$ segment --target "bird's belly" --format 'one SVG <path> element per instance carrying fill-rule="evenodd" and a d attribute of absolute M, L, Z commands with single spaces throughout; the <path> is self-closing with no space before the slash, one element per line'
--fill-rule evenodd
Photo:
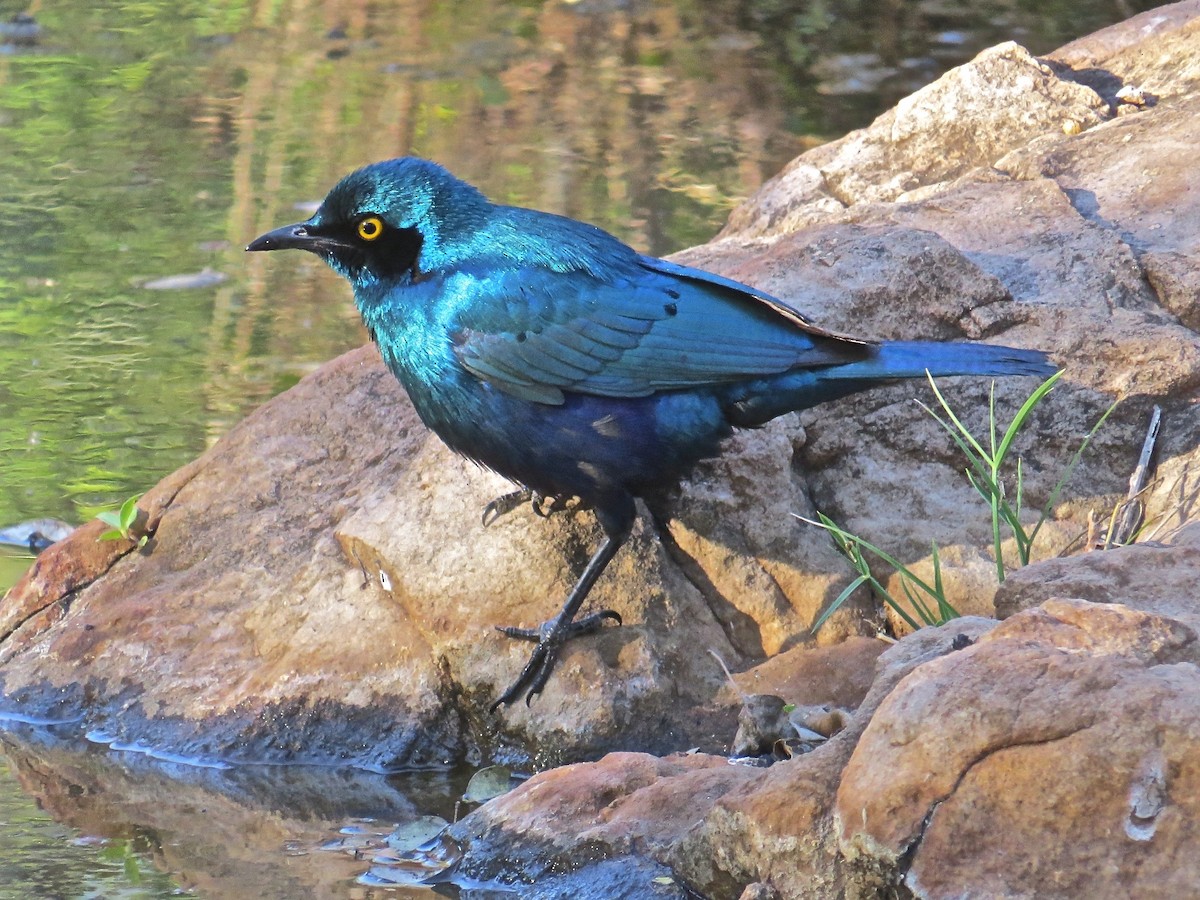
<path fill-rule="evenodd" d="M 666 393 L 644 398 L 614 398 L 569 394 L 562 405 L 541 404 L 515 397 L 464 374 L 431 387 L 410 388 L 410 395 L 423 421 L 453 449 L 516 482 L 547 495 L 574 495 L 590 501 L 619 493 L 639 494 L 672 484 L 699 459 L 714 455 L 730 429 L 715 397 L 689 392 Z"/>

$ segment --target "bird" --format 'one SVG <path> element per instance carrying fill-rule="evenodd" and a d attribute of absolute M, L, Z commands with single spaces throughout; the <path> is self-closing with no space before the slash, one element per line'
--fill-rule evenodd
<path fill-rule="evenodd" d="M 420 419 L 454 451 L 507 478 L 520 489 L 485 506 L 484 523 L 527 499 L 544 515 L 573 497 L 595 512 L 603 537 L 556 616 L 536 628 L 500 627 L 504 635 L 536 643 L 523 670 L 490 709 L 524 698 L 527 705 L 544 689 L 566 641 L 622 620 L 612 609 L 576 618 L 596 581 L 630 535 L 637 516 L 635 501 L 676 483 L 701 460 L 716 457 L 733 430 L 759 427 L 777 417 L 900 379 L 933 376 L 1048 376 L 1056 370 L 1042 351 L 968 342 L 871 341 L 820 328 L 789 302 L 722 276 L 640 253 L 601 228 L 552 213 L 491 202 L 482 192 L 429 159 L 405 157 L 368 164 L 340 179 L 308 220 L 266 232 L 247 245 L 248 252 L 299 249 L 314 253 L 351 284 L 358 311 L 385 364 L 404 386 Z"/>

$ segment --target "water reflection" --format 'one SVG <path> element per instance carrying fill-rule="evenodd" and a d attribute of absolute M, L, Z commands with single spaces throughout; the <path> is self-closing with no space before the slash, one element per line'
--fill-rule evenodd
<path fill-rule="evenodd" d="M 203 897 L 367 897 L 366 891 L 354 882 L 369 870 L 370 851 L 358 855 L 322 849 L 336 840 L 351 842 L 361 834 L 389 832 L 396 824 L 431 813 L 453 819 L 455 799 L 465 787 L 465 777 L 435 772 L 386 777 L 362 772 L 306 767 L 243 767 L 219 771 L 161 763 L 140 756 L 82 749 L 56 741 L 43 730 L 26 728 L 0 736 L 0 757 L 22 790 L 61 825 L 47 825 L 34 809 L 22 814 L 23 798 L 0 778 L 0 808 L 8 825 L 0 832 L 0 882 L 25 884 L 23 896 L 82 896 L 89 881 L 104 880 L 99 896 L 112 897 L 134 887 L 124 865 L 103 866 L 104 861 L 121 863 L 123 851 L 133 853 L 140 892 L 129 896 L 171 896 L 179 887 Z M 386 896 L 431 898 L 430 888 L 416 888 Z M 441 895 L 458 896 L 452 888 L 441 887 Z"/>

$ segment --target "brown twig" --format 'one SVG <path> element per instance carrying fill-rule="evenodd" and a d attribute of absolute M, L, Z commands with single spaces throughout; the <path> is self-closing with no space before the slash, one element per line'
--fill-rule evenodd
<path fill-rule="evenodd" d="M 1125 545 L 1133 540 L 1142 521 L 1145 507 L 1139 496 L 1145 491 L 1147 478 L 1161 423 L 1161 408 L 1155 404 L 1152 410 L 1150 422 L 1138 462 L 1130 478 L 1127 498 L 1114 512 L 1103 549 L 1108 549 L 1115 545 Z"/>

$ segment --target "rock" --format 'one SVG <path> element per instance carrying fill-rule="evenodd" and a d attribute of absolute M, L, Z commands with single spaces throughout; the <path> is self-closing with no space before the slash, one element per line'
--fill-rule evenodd
<path fill-rule="evenodd" d="M 797 726 L 828 738 L 842 729 L 847 711 L 860 705 L 874 679 L 876 658 L 888 647 L 884 641 L 864 638 L 851 638 L 839 644 L 827 647 L 797 647 L 777 655 L 754 667 L 732 677 L 741 703 L 737 731 L 730 746 L 732 757 L 774 753 L 776 741 L 797 739 Z"/>
<path fill-rule="evenodd" d="M 753 769 L 754 777 L 721 797 L 699 823 L 662 854 L 674 870 L 703 897 L 735 898 L 745 885 L 765 880 L 784 897 L 837 897 L 851 889 L 854 875 L 846 870 L 838 856 L 830 824 L 840 773 L 876 707 L 905 675 L 924 662 L 951 651 L 955 635 L 963 633 L 976 637 L 994 625 L 986 619 L 966 618 L 942 628 L 924 630 L 900 642 L 879 656 L 872 687 L 845 728 L 817 749 L 766 769 Z"/>
<path fill-rule="evenodd" d="M 707 711 L 704 705 L 724 683 L 716 659 L 696 648 L 711 646 L 741 663 L 699 593 L 668 565 L 661 545 L 642 529 L 602 584 L 595 601 L 625 612 L 628 625 L 572 647 L 536 706 L 518 705 L 505 720 L 487 716 L 496 688 L 516 675 L 528 650 L 494 632 L 495 623 L 531 623 L 551 615 L 574 577 L 566 562 L 585 563 L 591 525 L 564 515 L 543 523 L 524 510 L 485 530 L 479 523 L 481 500 L 503 492 L 507 483 L 454 457 L 419 425 L 403 392 L 369 347 L 338 359 L 241 423 L 209 453 L 147 493 L 141 502 L 153 540 L 141 553 L 130 542 L 96 543 L 101 523 L 92 523 L 37 561 L 0 610 L 7 639 L 0 648 L 6 707 L 24 717 L 82 720 L 84 728 L 107 739 L 140 742 L 192 756 L 230 760 L 347 763 L 377 769 L 450 762 L 467 755 L 550 763 L 628 745 L 664 751 L 680 746 L 722 747 L 732 735 L 736 708 Z M 647 611 L 640 612 L 630 591 L 657 572 L 661 579 Z M 494 572 L 513 572 L 505 591 L 493 591 Z M 471 541 L 444 541 L 465 526 L 475 530 Z"/>
<path fill-rule="evenodd" d="M 768 884 L 760 882 L 748 885 L 739 897 L 739 900 L 778 900 L 780 895 Z"/>
<path fill-rule="evenodd" d="M 342 357 L 302 384 L 294 404 L 276 402 L 252 414 L 203 457 L 161 482 L 140 500 L 152 539 L 140 553 L 131 542 L 96 542 L 103 525 L 93 521 L 39 558 L 0 609 L 6 639 L 0 648 L 5 707 L 35 718 L 82 719 L 83 728 L 116 741 L 135 741 L 191 756 L 249 760 L 352 762 L 369 768 L 450 760 L 458 751 L 459 725 L 439 698 L 436 662 L 422 654 L 395 605 L 380 600 L 335 541 L 334 528 L 362 477 L 388 477 L 387 465 L 401 466 L 425 435 L 412 415 L 405 418 L 402 392 L 386 374 L 365 364 L 372 350 Z M 337 396 L 375 412 L 362 429 L 322 428 Z M 73 663 L 62 668 L 36 664 L 36 658 Z M 361 469 L 344 464 L 353 457 L 368 463 Z"/>
<path fill-rule="evenodd" d="M 1162 404 L 1169 425 L 1160 440 L 1158 475 L 1145 498 L 1148 518 L 1164 533 L 1188 520 L 1179 498 L 1200 444 L 1200 423 L 1191 402 L 1200 379 L 1195 258 L 1200 248 L 1200 204 L 1193 203 L 1200 100 L 1194 50 L 1200 42 L 1196 4 L 1186 2 L 1144 14 L 1048 57 L 1052 77 L 1077 79 L 1072 90 L 1098 84 L 1107 95 L 1129 81 L 1157 94 L 1155 105 L 1067 137 L 1047 118 L 1040 136 L 993 144 L 972 168 L 941 173 L 904 157 L 859 159 L 861 147 L 885 147 L 894 116 L 801 157 L 733 215 L 720 240 L 686 253 L 687 262 L 713 267 L 787 296 L 803 296 L 800 306 L 834 329 L 863 330 L 885 337 L 991 338 L 1057 349 L 1068 375 L 1035 413 L 1015 448 L 1025 458 L 1025 528 L 1032 529 L 1074 450 L 1111 402 L 1118 401 L 1040 533 L 1034 556 L 1054 556 L 1080 540 L 1090 511 L 1104 519 L 1125 492 L 1153 403 Z M 807 440 L 799 455 L 815 505 L 845 527 L 928 574 L 930 541 L 960 565 L 948 584 L 951 603 L 967 611 L 988 612 L 992 602 L 984 577 L 991 540 L 989 513 L 958 473 L 964 465 L 946 436 L 912 409 L 911 398 L 932 402 L 916 383 L 905 383 L 801 414 Z M 870 183 L 913 182 L 921 186 L 891 202 L 858 193 L 831 207 L 826 182 L 854 160 L 858 178 L 879 166 Z M 947 98 L 955 88 L 970 95 L 980 67 L 1017 66 L 1019 54 L 1007 47 L 949 74 L 923 94 Z M 967 380 L 948 386 L 947 398 L 977 435 L 986 433 L 987 383 Z M 997 409 L 1005 425 L 1027 387 L 1010 381 L 997 386 Z M 982 131 L 989 112 L 967 95 L 946 108 L 967 111 Z M 914 294 L 927 298 L 919 318 L 907 313 Z M 1009 572 L 1016 568 L 1011 539 L 1006 546 Z M 794 182 L 801 170 L 810 170 L 802 190 Z"/>
<path fill-rule="evenodd" d="M 662 865 L 697 894 L 733 899 L 754 884 L 765 885 L 779 897 L 878 896 L 900 881 L 917 896 L 1102 896 L 1114 883 L 1127 896 L 1184 896 L 1200 875 L 1185 851 L 1197 840 L 1196 780 L 1187 763 L 1200 749 L 1200 647 L 1195 632 L 1178 621 L 1085 601 L 1051 601 L 1001 623 L 973 617 L 910 635 L 880 657 L 876 681 L 847 729 L 813 752 L 765 769 L 731 766 L 703 755 L 662 760 L 627 753 L 544 773 L 516 791 L 477 810 L 452 829 L 464 846 L 463 872 L 473 878 L 532 879 L 574 860 L 580 880 L 595 861 L 627 861 L 631 847 L 642 864 Z"/>
<path fill-rule="evenodd" d="M 208 266 L 199 272 L 173 275 L 147 281 L 141 284 L 142 289 L 167 291 L 176 290 L 188 290 L 212 287 L 224 282 L 229 277 L 224 273 L 216 271 Z"/>
<path fill-rule="evenodd" d="M 1185 896 L 1200 882 L 1200 861 L 1190 851 L 1200 839 L 1200 777 L 1191 763 L 1200 751 L 1200 648 L 1194 631 L 1180 622 L 1120 607 L 1056 599 L 1006 620 L 966 649 L 923 664 L 904 679 L 878 708 L 845 767 L 837 794 L 835 818 L 839 849 L 856 871 L 876 874 L 881 889 L 898 878 L 918 897 L 1005 896 Z"/>
<path fill-rule="evenodd" d="M 876 659 L 889 645 L 884 641 L 872 638 L 852 637 L 838 644 L 826 647 L 797 647 L 779 654 L 750 669 L 734 675 L 734 682 L 743 693 L 773 694 L 783 698 L 787 703 L 802 706 L 829 705 L 847 708 L 858 707 L 874 680 Z"/>
<path fill-rule="evenodd" d="M 0 528 L 0 544 L 25 548 L 36 554 L 41 552 L 54 543 L 67 537 L 75 527 L 58 519 L 47 518 L 26 521 Z"/>
<path fill-rule="evenodd" d="M 729 764 L 728 759 L 700 754 L 677 754 L 663 759 L 640 753 L 614 753 L 594 763 L 582 763 L 543 772 L 511 792 L 488 803 L 451 828 L 451 835 L 464 845 L 463 873 L 473 879 L 536 884 L 556 873 L 582 868 L 580 862 L 653 860 L 685 834 L 722 795 L 757 778 L 758 770 Z M 650 896 L 648 879 L 642 880 L 642 892 L 611 891 L 608 896 Z M 670 871 L 657 860 L 663 874 Z"/>
<path fill-rule="evenodd" d="M 6 53 L 19 48 L 30 48 L 38 45 L 41 37 L 42 27 L 31 13 L 21 12 L 13 14 L 6 22 L 0 22 L 0 46 Z"/>
<path fill-rule="evenodd" d="M 1067 79 L 1011 41 L 981 52 L 974 60 L 906 98 L 868 127 L 803 155 L 732 214 L 723 234 L 745 237 L 785 233 L 822 219 L 839 208 L 869 201 L 892 201 L 922 186 L 948 181 L 1045 135 L 1059 132 L 1067 121 L 1086 129 L 1102 122 L 1107 105 L 1093 89 Z"/>
<path fill-rule="evenodd" d="M 1154 544 L 1134 545 L 1059 559 L 1044 560 L 1016 573 L 1001 586 L 996 595 L 996 613 L 1001 618 L 1006 618 L 1055 597 L 1076 598 L 1098 603 L 1117 603 L 1130 608 L 1180 621 L 1200 633 L 1200 611 L 1195 600 L 1196 586 L 1200 581 L 1200 524 L 1192 524 L 1181 531 L 1171 545 Z"/>

